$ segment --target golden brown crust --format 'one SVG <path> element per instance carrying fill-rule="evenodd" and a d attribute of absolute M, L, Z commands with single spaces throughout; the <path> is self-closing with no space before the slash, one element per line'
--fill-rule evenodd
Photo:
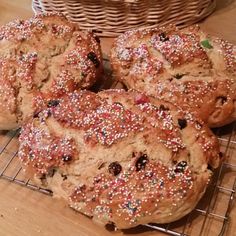
<path fill-rule="evenodd" d="M 87 88 L 92 86 L 102 74 L 102 58 L 100 46 L 92 32 L 80 31 L 77 25 L 71 22 L 61 15 L 52 13 L 37 15 L 27 20 L 18 20 L 11 22 L 0 28 L 0 104 L 1 110 L 0 115 L 2 122 L 0 124 L 0 129 L 6 129 L 17 128 L 27 116 L 31 115 L 49 100 L 60 96 L 66 92 L 70 92 L 79 88 Z M 12 118 L 4 123 L 5 116 Z M 9 102 L 4 102 L 7 96 Z"/>
<path fill-rule="evenodd" d="M 104 224 L 114 222 L 118 228 L 128 228 L 149 222 L 164 223 L 176 220 L 185 215 L 193 209 L 203 194 L 211 175 L 211 170 L 219 166 L 220 158 L 218 142 L 216 138 L 202 121 L 185 111 L 167 102 L 150 98 L 140 92 L 119 90 L 107 90 L 97 94 L 87 91 L 75 92 L 61 98 L 27 124 L 23 126 L 20 138 L 19 156 L 26 169 L 35 175 L 35 180 L 53 191 L 55 196 L 63 198 L 68 201 L 70 206 Z M 65 162 L 65 156 L 70 160 Z"/>
<path fill-rule="evenodd" d="M 111 50 L 111 63 L 118 80 L 124 83 L 127 87 L 141 91 L 145 91 L 149 95 L 158 97 L 182 106 L 190 107 L 192 111 L 199 114 L 202 119 L 212 127 L 221 126 L 230 122 L 236 119 L 236 95 L 235 91 L 236 87 L 236 47 L 228 42 L 223 40 L 214 38 L 207 35 L 200 31 L 198 27 L 192 27 L 182 30 L 171 27 L 169 28 L 163 28 L 147 30 L 140 30 L 130 31 L 117 38 Z"/>

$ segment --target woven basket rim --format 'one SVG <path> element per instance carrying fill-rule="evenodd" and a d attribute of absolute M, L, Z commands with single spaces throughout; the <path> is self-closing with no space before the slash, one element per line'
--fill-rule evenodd
<path fill-rule="evenodd" d="M 216 0 L 161 0 L 163 1 L 155 0 L 102 0 L 98 1 L 92 0 L 32 0 L 32 8 L 35 13 L 50 12 L 54 11 L 64 13 L 71 21 L 79 23 L 81 29 L 86 29 L 95 31 L 100 36 L 114 37 L 128 30 L 140 27 L 149 28 L 157 27 L 166 25 L 170 23 L 176 25 L 180 28 L 188 26 L 198 22 L 212 13 L 216 6 Z"/>

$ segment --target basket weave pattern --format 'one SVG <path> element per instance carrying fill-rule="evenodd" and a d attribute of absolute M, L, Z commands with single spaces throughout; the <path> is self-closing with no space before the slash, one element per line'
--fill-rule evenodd
<path fill-rule="evenodd" d="M 36 13 L 41 12 L 46 12 L 57 11 L 64 14 L 73 21 L 80 24 L 81 29 L 90 29 L 94 30 L 99 34 L 103 36 L 115 36 L 129 29 L 140 27 L 154 27 L 158 25 L 161 26 L 171 23 L 183 27 L 197 22 L 212 13 L 216 5 L 216 0 L 63 0 L 33 0 L 33 9 Z"/>

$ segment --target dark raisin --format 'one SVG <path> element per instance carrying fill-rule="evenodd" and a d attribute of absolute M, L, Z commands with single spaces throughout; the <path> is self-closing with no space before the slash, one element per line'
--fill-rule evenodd
<path fill-rule="evenodd" d="M 163 180 L 160 180 L 160 187 L 164 187 L 164 183 L 165 184 Z M 174 178 L 175 178 L 175 177 L 174 176 Z"/>
<path fill-rule="evenodd" d="M 52 114 L 50 110 L 48 110 L 47 113 L 47 117 L 50 117 Z"/>
<path fill-rule="evenodd" d="M 72 156 L 70 155 L 63 155 L 62 157 L 62 161 L 65 162 L 70 162 L 72 160 Z"/>
<path fill-rule="evenodd" d="M 227 102 L 227 97 L 223 96 L 219 96 L 218 98 L 217 96 L 217 101 L 219 101 L 221 105 L 222 105 Z"/>
<path fill-rule="evenodd" d="M 64 182 L 67 178 L 67 175 L 61 174 L 61 176 L 63 179 Z"/>
<path fill-rule="evenodd" d="M 160 106 L 160 110 L 167 111 L 169 110 L 169 108 L 164 106 L 164 105 L 161 104 Z"/>
<path fill-rule="evenodd" d="M 146 165 L 149 161 L 147 155 L 145 154 L 141 156 L 137 159 L 135 166 L 136 167 L 136 171 L 141 171 L 139 170 L 145 169 Z"/>
<path fill-rule="evenodd" d="M 23 25 L 24 24 L 24 20 L 18 20 L 19 25 Z"/>
<path fill-rule="evenodd" d="M 47 174 L 49 177 L 53 177 L 56 172 L 56 169 L 53 168 L 49 170 Z"/>
<path fill-rule="evenodd" d="M 33 114 L 33 118 L 38 118 L 39 117 L 39 113 L 41 112 L 36 112 Z"/>
<path fill-rule="evenodd" d="M 170 38 L 166 35 L 167 34 L 163 32 L 159 34 L 160 41 L 163 42 L 170 40 L 168 39 Z"/>
<path fill-rule="evenodd" d="M 186 119 L 178 119 L 178 124 L 181 130 L 185 128 L 187 125 L 187 123 Z"/>
<path fill-rule="evenodd" d="M 58 30 L 57 26 L 53 24 L 52 27 L 52 33 L 55 34 L 59 31 Z"/>
<path fill-rule="evenodd" d="M 198 121 L 196 121 L 196 127 L 200 129 L 200 127 L 201 129 L 203 125 Z"/>
<path fill-rule="evenodd" d="M 95 53 L 94 52 L 90 52 L 87 56 L 88 59 L 92 61 L 96 68 L 98 68 L 100 64 L 100 63 Z"/>
<path fill-rule="evenodd" d="M 171 179 L 175 179 L 176 178 L 176 174 L 174 172 L 170 172 L 169 175 L 170 180 Z M 175 171 L 176 173 L 178 172 L 176 171 Z"/>
<path fill-rule="evenodd" d="M 96 200 L 95 196 L 94 198 L 93 196 L 91 199 L 92 202 L 95 202 Z"/>
<path fill-rule="evenodd" d="M 184 76 L 184 74 L 180 74 L 178 73 L 174 75 L 174 78 L 179 80 L 180 79 Z"/>
<path fill-rule="evenodd" d="M 87 75 L 83 72 L 81 72 L 81 78 L 85 78 Z M 78 83 L 78 88 L 80 86 Z"/>
<path fill-rule="evenodd" d="M 213 171 L 214 170 L 212 166 L 208 164 L 207 169 L 210 169 L 208 170 Z"/>
<path fill-rule="evenodd" d="M 46 174 L 42 174 L 40 177 L 40 179 L 41 181 L 46 180 Z"/>
<path fill-rule="evenodd" d="M 93 179 L 94 184 L 98 183 L 102 180 L 101 177 L 94 177 L 94 181 Z"/>
<path fill-rule="evenodd" d="M 175 169 L 176 174 L 177 173 L 184 172 L 185 169 L 187 165 L 187 162 L 186 161 L 182 161 L 178 163 Z"/>
<path fill-rule="evenodd" d="M 29 155 L 29 160 L 33 160 L 35 156 L 34 155 L 34 154 L 30 152 Z"/>
<path fill-rule="evenodd" d="M 50 100 L 47 105 L 49 107 L 54 107 L 59 105 L 59 100 Z"/>
<path fill-rule="evenodd" d="M 122 170 L 122 166 L 117 162 L 112 162 L 108 167 L 109 173 L 113 174 L 115 176 L 119 174 Z"/>

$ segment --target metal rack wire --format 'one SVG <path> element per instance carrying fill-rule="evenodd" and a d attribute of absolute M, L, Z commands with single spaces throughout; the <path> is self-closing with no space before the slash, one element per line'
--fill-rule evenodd
<path fill-rule="evenodd" d="M 6 133 L 7 134 L 2 134 L 3 137 L 3 135 L 7 138 L 1 143 L 0 150 L 0 178 L 8 180 L 8 181 L 16 183 L 20 185 L 25 186 L 31 189 L 39 191 L 46 194 L 51 194 L 51 191 L 49 190 L 38 187 L 31 182 L 29 178 L 24 178 L 24 174 L 21 166 L 20 165 L 17 155 L 17 147 L 9 152 L 8 147 L 13 143 L 17 141 L 19 133 L 19 130 L 15 131 L 11 131 Z"/>

